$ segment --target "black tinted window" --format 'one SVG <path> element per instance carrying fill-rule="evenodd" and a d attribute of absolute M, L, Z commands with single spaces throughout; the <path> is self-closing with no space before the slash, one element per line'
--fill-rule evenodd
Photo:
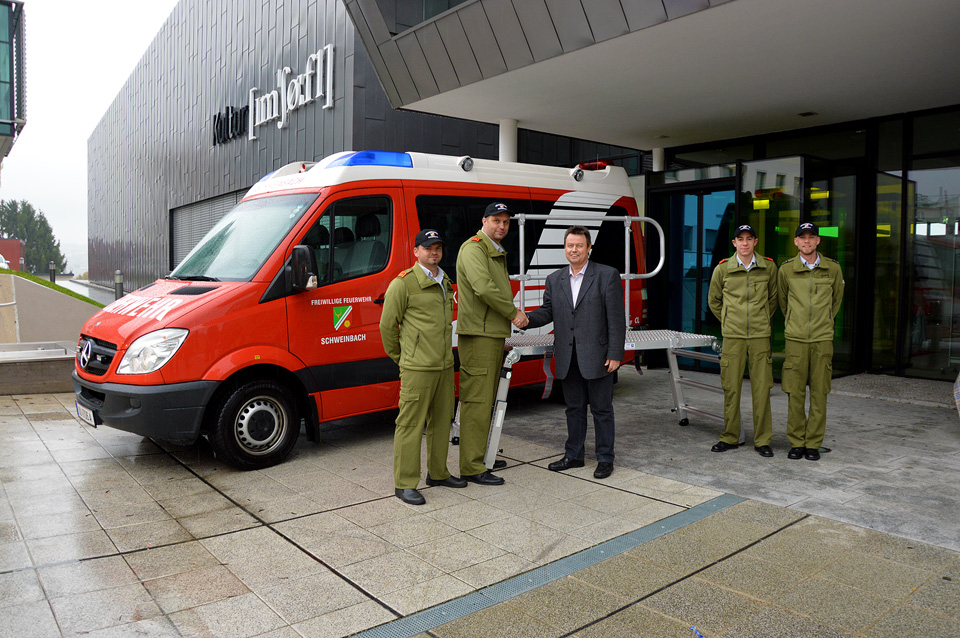
<path fill-rule="evenodd" d="M 416 200 L 420 228 L 431 228 L 439 231 L 444 240 L 444 251 L 440 266 L 456 284 L 456 260 L 461 244 L 480 231 L 484 209 L 494 201 L 505 203 L 513 213 L 534 213 L 530 201 L 487 197 L 465 197 L 421 195 Z M 510 229 L 502 245 L 507 252 L 508 270 L 511 275 L 519 273 L 519 223 L 512 219 Z M 525 236 L 525 251 L 526 267 L 529 268 L 544 221 L 528 221 Z M 551 204 L 545 201 L 548 211 Z"/>

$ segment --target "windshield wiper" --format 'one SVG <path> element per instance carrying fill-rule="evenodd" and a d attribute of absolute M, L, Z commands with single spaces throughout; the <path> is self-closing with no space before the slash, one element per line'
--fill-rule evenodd
<path fill-rule="evenodd" d="M 194 275 L 190 276 L 167 277 L 170 278 L 185 281 L 206 281 L 217 282 L 221 281 L 217 278 L 203 275 Z"/>

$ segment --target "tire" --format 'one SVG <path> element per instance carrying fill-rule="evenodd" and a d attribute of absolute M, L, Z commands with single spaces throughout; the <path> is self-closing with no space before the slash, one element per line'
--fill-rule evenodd
<path fill-rule="evenodd" d="M 209 438 L 216 456 L 238 469 L 249 470 L 266 468 L 280 463 L 292 450 L 299 436 L 300 422 L 296 402 L 288 389 L 277 382 L 260 380 L 244 383 L 227 396 L 218 409 L 215 424 Z"/>

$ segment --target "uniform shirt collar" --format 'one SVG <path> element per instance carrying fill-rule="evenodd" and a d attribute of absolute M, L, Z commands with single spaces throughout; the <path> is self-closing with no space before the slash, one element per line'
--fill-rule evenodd
<path fill-rule="evenodd" d="M 417 264 L 423 271 L 426 276 L 430 279 L 436 282 L 442 286 L 443 284 L 443 279 L 445 275 L 444 271 L 438 267 L 438 272 L 436 277 L 433 276 L 428 269 L 418 262 Z"/>
<path fill-rule="evenodd" d="M 488 238 L 498 251 L 502 253 L 505 252 L 501 245 L 499 244 L 495 241 L 481 228 L 481 232 Z"/>
<path fill-rule="evenodd" d="M 757 265 L 756 253 L 753 254 L 751 260 L 749 264 L 744 264 L 739 255 L 739 253 L 736 254 L 736 259 L 740 266 L 744 267 L 746 270 L 750 270 L 753 267 Z"/>
<path fill-rule="evenodd" d="M 818 251 L 816 254 L 816 260 L 811 264 L 804 260 L 803 256 L 798 253 L 798 257 L 802 264 L 809 269 L 813 269 L 820 265 L 821 258 Z"/>

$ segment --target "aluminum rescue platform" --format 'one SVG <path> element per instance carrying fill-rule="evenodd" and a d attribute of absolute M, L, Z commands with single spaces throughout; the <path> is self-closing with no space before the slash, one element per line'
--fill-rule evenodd
<path fill-rule="evenodd" d="M 670 330 L 628 330 L 625 339 L 625 352 L 664 349 L 667 353 L 671 377 L 671 386 L 674 402 L 673 410 L 678 414 L 680 426 L 689 424 L 688 413 L 723 421 L 723 417 L 688 405 L 684 401 L 682 390 L 684 385 L 722 394 L 722 388 L 713 385 L 684 378 L 680 374 L 676 357 L 680 356 L 718 363 L 719 355 L 690 350 L 686 348 L 710 347 L 718 352 L 717 339 L 713 336 L 679 332 Z M 499 449 L 499 443 L 502 432 L 513 365 L 523 357 L 543 357 L 545 371 L 547 376 L 543 397 L 549 396 L 552 388 L 553 376 L 549 365 L 553 355 L 553 334 L 533 335 L 518 334 L 506 340 L 505 347 L 509 349 L 502 368 L 491 423 L 484 463 L 487 468 L 492 469 Z"/>

